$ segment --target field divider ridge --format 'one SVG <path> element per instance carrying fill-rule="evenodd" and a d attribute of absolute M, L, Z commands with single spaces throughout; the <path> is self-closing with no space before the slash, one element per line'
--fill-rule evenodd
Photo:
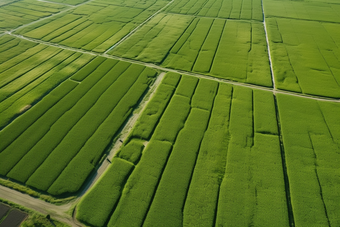
<path fill-rule="evenodd" d="M 104 160 L 97 169 L 96 173 L 94 173 L 91 179 L 87 180 L 88 182 L 81 192 L 77 199 L 78 200 L 73 203 L 77 203 L 81 198 L 97 181 L 110 165 L 109 159 L 111 162 L 112 160 L 121 147 L 122 143 L 121 141 L 125 141 L 128 137 L 133 129 L 138 119 L 145 109 L 147 105 L 154 95 L 156 91 L 158 86 L 164 77 L 165 73 L 164 71 L 158 75 L 156 80 L 145 95 L 140 104 L 136 109 L 139 110 L 131 116 L 121 128 L 121 130 L 117 132 L 119 136 L 113 144 L 106 156 L 106 161 Z"/>
<path fill-rule="evenodd" d="M 120 44 L 132 35 L 141 27 L 162 11 L 166 8 L 175 1 L 173 0 L 170 1 L 170 2 L 160 9 L 153 14 L 140 24 L 130 32 L 126 35 L 120 40 L 104 52 L 104 54 L 106 54 L 114 48 Z"/>
<path fill-rule="evenodd" d="M 281 125 L 280 116 L 279 111 L 277 98 L 275 92 L 273 95 L 274 99 L 274 103 L 276 115 L 276 119 L 278 131 L 278 134 L 280 146 L 282 166 L 284 182 L 285 191 L 286 197 L 286 201 L 288 213 L 289 226 L 291 227 L 295 227 L 295 223 L 293 209 L 291 199 L 290 186 L 288 173 L 287 168 L 286 157 L 283 140 L 282 136 L 283 136 Z"/>
<path fill-rule="evenodd" d="M 267 47 L 268 57 L 270 68 L 271 77 L 273 86 L 273 93 L 275 94 L 277 88 L 276 88 L 274 72 L 273 67 L 271 54 L 270 49 L 270 47 L 268 35 L 266 24 L 264 9 L 263 4 L 263 0 L 261 0 L 262 11 L 263 17 L 263 24 L 266 40 Z"/>
<path fill-rule="evenodd" d="M 254 89 L 269 91 L 273 93 L 278 93 L 295 96 L 303 98 L 311 99 L 321 101 L 326 101 L 340 103 L 340 99 L 336 98 L 306 94 L 286 90 L 276 89 L 274 92 L 273 88 L 252 84 L 234 81 L 232 80 L 219 78 L 207 75 L 200 74 L 181 70 L 177 70 L 163 67 L 152 63 L 148 63 L 136 60 L 120 57 L 103 53 L 98 53 L 90 51 L 87 51 L 58 44 L 56 44 L 26 37 L 21 35 L 14 34 L 10 32 L 6 32 L 6 34 L 14 36 L 23 39 L 34 42 L 69 50 L 85 54 L 89 54 L 95 56 L 101 56 L 107 58 L 114 59 L 135 64 L 142 65 L 155 69 L 161 70 L 167 72 L 173 72 L 185 75 L 212 80 L 223 83 L 231 84 L 236 86 L 247 87 Z"/>
<path fill-rule="evenodd" d="M 34 21 L 20 26 L 16 28 L 12 29 L 6 32 L 13 32 L 17 30 L 28 26 L 39 22 L 52 17 L 63 13 L 76 8 L 83 5 L 88 3 L 94 0 L 90 0 L 88 1 L 87 1 L 77 5 L 65 5 L 69 7 L 64 10 L 61 10 L 60 12 L 49 15 L 51 16 L 44 17 Z M 40 1 L 41 0 L 38 0 L 36 1 Z M 51 2 L 50 2 L 48 3 L 53 3 Z M 59 4 L 57 3 L 56 3 L 54 4 Z M 45 2 L 49 2 L 47 1 L 46 1 Z M 45 1 L 42 1 L 43 2 Z"/>

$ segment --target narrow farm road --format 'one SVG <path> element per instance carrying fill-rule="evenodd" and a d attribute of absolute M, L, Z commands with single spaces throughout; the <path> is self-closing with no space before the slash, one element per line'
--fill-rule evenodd
<path fill-rule="evenodd" d="M 67 214 L 66 213 L 71 207 L 74 203 L 70 203 L 63 205 L 59 206 L 52 204 L 49 203 L 22 193 L 17 191 L 0 185 L 0 197 L 4 199 L 20 205 L 39 212 L 45 215 L 49 214 L 55 219 L 59 221 L 63 222 L 72 226 L 80 226 L 76 224 L 75 224 L 71 217 Z"/>

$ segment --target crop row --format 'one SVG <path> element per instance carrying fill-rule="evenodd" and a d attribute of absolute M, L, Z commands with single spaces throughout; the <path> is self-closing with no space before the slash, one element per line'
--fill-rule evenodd
<path fill-rule="evenodd" d="M 56 195 L 77 192 L 90 173 L 96 166 L 106 148 L 115 136 L 119 129 L 147 89 L 150 82 L 155 75 L 155 71 L 145 67 L 98 57 L 89 63 L 71 77 L 72 80 L 67 80 L 42 99 L 41 101 L 15 120 L 0 132 L 1 145 L 0 162 L 0 174 L 40 190 L 47 191 L 51 194 Z"/>
<path fill-rule="evenodd" d="M 157 63 L 165 67 L 201 73 L 211 75 L 217 77 L 224 78 L 266 86 L 272 86 L 265 36 L 262 23 L 205 18 L 197 18 L 189 16 L 166 14 L 159 14 L 124 42 L 108 53 L 127 58 L 133 58 L 141 61 Z"/>
<path fill-rule="evenodd" d="M 29 23 L 37 20 L 41 18 L 49 16 L 62 10 L 66 8 L 66 7 L 62 5 L 44 2 L 31 0 L 21 0 L 19 1 L 12 1 L 11 3 L 0 6 L 0 30 L 7 30 L 16 28 L 24 24 L 28 24 Z"/>
<path fill-rule="evenodd" d="M 278 132 L 273 95 L 267 92 L 222 84 L 213 81 L 171 73 L 168 73 L 138 121 L 125 145 L 113 160 L 108 171 L 80 202 L 77 209 L 77 218 L 85 223 L 96 226 L 131 226 L 200 226 L 223 225 L 227 222 L 231 225 L 261 225 L 265 222 L 268 226 L 273 225 L 288 226 L 288 215 Z"/>
<path fill-rule="evenodd" d="M 203 16 L 210 17 L 215 17 L 229 19 L 233 19 L 254 20 L 263 21 L 262 4 L 261 0 L 240 0 L 236 1 L 222 0 L 207 0 L 209 1 L 201 0 L 198 1 L 194 0 L 175 0 L 173 4 L 166 9 L 167 12 L 183 14 Z"/>
<path fill-rule="evenodd" d="M 52 0 L 49 2 L 62 3 L 70 5 L 77 5 L 81 3 L 83 3 L 89 0 Z"/>
<path fill-rule="evenodd" d="M 79 6 L 74 9 L 59 15 L 47 19 L 18 30 L 16 33 L 29 37 L 72 47 L 97 52 L 104 52 L 117 42 L 162 6 L 163 5 L 157 4 L 156 7 L 151 6 L 151 10 L 147 8 L 145 9 L 112 5 L 93 2 Z"/>
<path fill-rule="evenodd" d="M 2 78 L 0 84 L 0 111 L 1 115 L 0 124 L 0 129 L 5 126 L 18 115 L 23 112 L 43 96 L 68 78 L 91 60 L 93 56 L 83 54 L 48 46 L 41 44 L 34 43 L 7 35 L 0 36 L 0 49 L 2 53 L 0 60 L 0 77 Z"/>

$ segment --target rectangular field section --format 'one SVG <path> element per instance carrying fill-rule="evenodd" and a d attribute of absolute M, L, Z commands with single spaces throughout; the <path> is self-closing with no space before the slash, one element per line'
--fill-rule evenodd
<path fill-rule="evenodd" d="M 42 41 L 57 43 L 63 45 L 86 50 L 98 52 L 103 52 L 108 49 L 159 9 L 167 3 L 165 1 L 161 1 L 162 4 L 158 3 L 151 4 L 148 8 L 135 8 L 109 4 L 94 1 L 80 6 L 79 6 L 62 14 L 52 17 L 37 23 L 35 23 L 17 31 L 16 33 L 32 38 L 44 40 Z"/>
<path fill-rule="evenodd" d="M 77 192 L 91 172 L 95 167 L 123 124 L 146 91 L 156 75 L 156 71 L 146 67 L 104 58 L 96 58 L 80 70 L 47 95 L 39 102 L 22 115 L 17 118 L 0 132 L 0 175 L 16 180 L 29 186 L 49 193 L 53 195 L 62 195 Z"/>
<path fill-rule="evenodd" d="M 340 158 L 340 103 L 335 103 L 324 101 L 320 101 L 278 94 L 278 105 L 283 135 L 283 141 L 285 149 L 288 176 L 290 181 L 290 189 L 291 199 L 295 222 L 295 226 L 340 226 L 340 218 L 338 211 L 340 208 L 340 168 L 339 164 Z"/>
<path fill-rule="evenodd" d="M 271 52 L 275 80 L 277 88 L 292 91 L 315 95 L 340 98 L 340 24 L 336 23 L 328 23 L 324 22 L 300 20 L 280 18 L 267 18 L 266 20 Z"/>
<path fill-rule="evenodd" d="M 4 127 L 11 121 L 24 112 L 41 99 L 45 95 L 67 79 L 94 58 L 94 56 L 75 52 L 32 42 L 9 35 L 0 36 L 0 48 L 1 52 L 0 61 L 0 112 L 1 116 L 0 121 L 0 130 Z M 66 94 L 68 89 L 63 84 Z M 73 87 L 69 83 L 69 88 Z"/>
<path fill-rule="evenodd" d="M 262 0 L 176 0 L 165 10 L 168 12 L 181 14 L 194 15 L 209 17 L 231 19 L 252 20 L 263 21 L 262 4 Z"/>
<path fill-rule="evenodd" d="M 30 0 L 22 0 L 18 1 L 13 1 L 7 4 L 0 5 L 0 31 L 4 30 L 8 30 L 16 28 L 24 24 L 27 24 L 34 21 L 51 15 L 59 12 L 67 7 L 63 5 L 44 2 L 40 1 Z"/>
<path fill-rule="evenodd" d="M 232 226 L 275 226 L 289 226 L 279 140 L 273 94 L 269 92 L 234 86 L 203 79 L 171 73 L 165 77 L 136 124 L 124 146 L 113 160 L 110 168 L 97 184 L 90 190 L 77 207 L 77 218 L 85 223 L 95 226 L 102 226 L 108 222 L 108 226 L 220 226 L 228 224 Z"/>
<path fill-rule="evenodd" d="M 265 34 L 263 24 L 259 22 L 251 22 L 219 19 L 205 18 L 181 15 L 167 14 L 159 14 L 125 41 L 109 52 L 110 54 L 142 61 L 155 63 L 169 68 L 201 73 L 221 78 L 267 86 L 272 86 Z"/>

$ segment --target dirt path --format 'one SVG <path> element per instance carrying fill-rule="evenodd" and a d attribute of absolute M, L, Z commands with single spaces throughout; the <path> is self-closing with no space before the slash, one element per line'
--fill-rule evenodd
<path fill-rule="evenodd" d="M 71 208 L 73 204 L 71 203 L 59 206 L 52 204 L 49 203 L 22 193 L 12 189 L 0 185 L 0 197 L 4 199 L 20 205 L 37 211 L 45 215 L 49 214 L 55 219 L 59 221 L 63 222 L 72 226 L 79 226 L 74 223 L 72 219 L 66 212 Z"/>

